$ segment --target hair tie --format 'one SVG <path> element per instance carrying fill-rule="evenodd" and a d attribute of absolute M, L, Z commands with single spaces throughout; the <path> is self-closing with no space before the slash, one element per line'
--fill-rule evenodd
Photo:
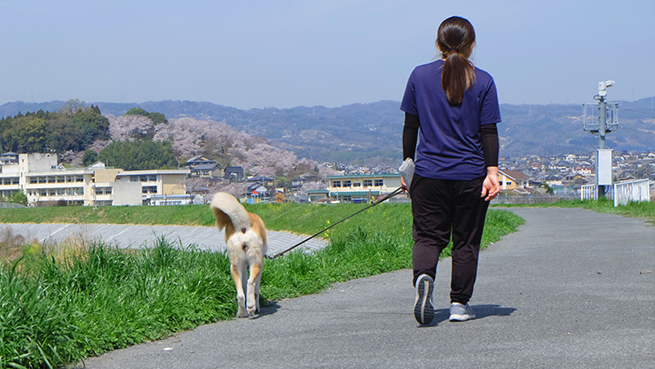
<path fill-rule="evenodd" d="M 456 51 L 454 52 L 459 53 L 459 50 L 456 48 L 449 48 L 449 52 L 452 51 Z"/>

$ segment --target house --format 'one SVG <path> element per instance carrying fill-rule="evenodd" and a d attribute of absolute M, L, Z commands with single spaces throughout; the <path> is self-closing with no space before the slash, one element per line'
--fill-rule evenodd
<path fill-rule="evenodd" d="M 247 182 L 256 182 L 261 184 L 265 186 L 268 186 L 273 185 L 275 179 L 270 177 L 259 175 L 256 176 L 254 176 L 247 179 Z"/>
<path fill-rule="evenodd" d="M 324 202 L 328 200 L 329 200 L 329 194 L 330 194 L 329 190 L 325 189 L 326 190 L 310 190 L 306 191 L 307 193 L 309 202 Z"/>
<path fill-rule="evenodd" d="M 235 182 L 243 182 L 245 179 L 245 173 L 243 167 L 239 166 L 229 166 L 224 169 L 224 177 L 222 177 L 226 180 L 229 180 Z"/>
<path fill-rule="evenodd" d="M 527 186 L 529 180 L 529 176 L 520 171 L 508 170 L 498 170 L 498 180 L 501 187 L 501 191 L 512 190 L 524 190 Z"/>
<path fill-rule="evenodd" d="M 380 174 L 328 176 L 328 185 L 329 197 L 337 201 L 348 202 L 370 202 L 375 198 L 391 193 L 396 189 L 401 186 L 401 175 L 397 173 L 395 174 Z"/>
<path fill-rule="evenodd" d="M 6 152 L 0 156 L 0 164 L 17 164 L 18 162 L 18 154 L 11 152 Z"/>
<path fill-rule="evenodd" d="M 312 174 L 307 173 L 303 173 L 296 178 L 291 180 L 291 186 L 292 190 L 299 190 L 305 182 L 316 181 L 316 176 Z"/>
<path fill-rule="evenodd" d="M 210 178 L 219 177 L 220 175 L 220 169 L 216 163 L 216 161 L 206 157 L 207 156 L 199 155 L 191 159 L 186 162 L 186 166 L 190 169 L 190 177 Z"/>
<path fill-rule="evenodd" d="M 588 183 L 588 180 L 582 175 L 578 173 L 572 173 L 574 174 L 567 175 L 562 182 L 564 186 L 569 187 L 571 187 L 575 189 L 579 189 L 584 185 Z"/>

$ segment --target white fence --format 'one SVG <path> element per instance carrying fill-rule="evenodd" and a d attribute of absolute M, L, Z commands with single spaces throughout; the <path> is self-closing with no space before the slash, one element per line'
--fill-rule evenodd
<path fill-rule="evenodd" d="M 598 189 L 597 185 L 582 185 L 581 188 L 580 199 L 583 200 L 597 200 L 598 198 Z"/>
<path fill-rule="evenodd" d="M 650 201 L 650 196 L 649 179 L 643 179 L 641 180 L 634 180 L 614 183 L 611 187 L 607 186 L 608 191 L 606 194 L 606 198 L 614 200 L 614 206 L 625 205 L 631 201 L 637 202 L 642 201 Z M 598 200 L 598 189 L 597 185 L 582 185 L 580 195 L 581 200 Z"/>
<path fill-rule="evenodd" d="M 630 201 L 640 202 L 641 201 L 650 201 L 649 179 L 644 179 L 642 180 L 636 180 L 614 183 L 614 206 L 625 205 Z"/>

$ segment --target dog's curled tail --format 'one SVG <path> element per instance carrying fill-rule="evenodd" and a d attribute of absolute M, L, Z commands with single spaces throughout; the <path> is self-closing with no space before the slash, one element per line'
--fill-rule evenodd
<path fill-rule="evenodd" d="M 251 228 L 250 218 L 246 210 L 233 195 L 223 192 L 217 192 L 213 197 L 210 206 L 216 218 L 216 224 L 219 230 L 223 230 L 230 221 L 232 223 L 235 229 L 244 233 Z"/>

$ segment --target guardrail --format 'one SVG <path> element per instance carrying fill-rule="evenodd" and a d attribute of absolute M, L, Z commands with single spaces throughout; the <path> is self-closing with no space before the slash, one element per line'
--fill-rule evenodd
<path fill-rule="evenodd" d="M 636 180 L 614 183 L 613 187 L 614 189 L 614 206 L 625 205 L 631 201 L 637 202 L 642 201 L 650 201 L 650 196 L 649 179 L 643 179 L 641 180 Z"/>
<path fill-rule="evenodd" d="M 625 205 L 630 202 L 650 201 L 650 196 L 649 179 L 642 179 L 640 180 L 636 180 L 617 182 L 610 187 L 608 187 L 608 191 L 605 198 L 614 200 L 614 206 Z M 582 200 L 598 200 L 598 189 L 597 185 L 584 185 L 581 187 L 580 198 Z"/>

